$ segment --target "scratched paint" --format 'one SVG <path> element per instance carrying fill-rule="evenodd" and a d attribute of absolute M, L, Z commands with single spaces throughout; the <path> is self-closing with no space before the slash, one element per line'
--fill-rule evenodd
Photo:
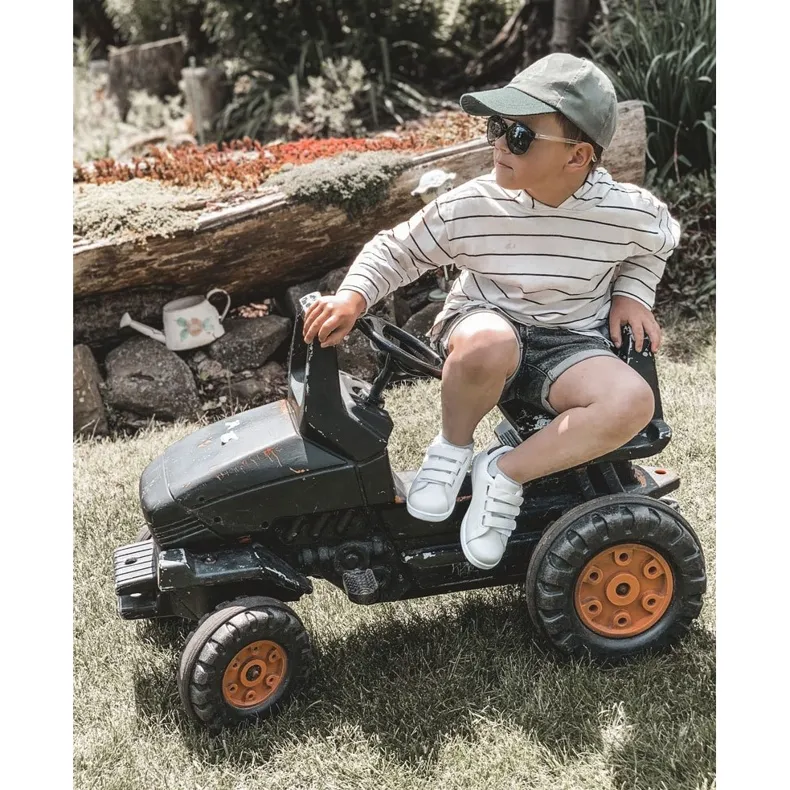
<path fill-rule="evenodd" d="M 282 467 L 282 464 L 276 451 L 274 448 L 266 448 L 264 451 L 264 455 L 267 459 L 272 460 L 272 458 L 276 459 L 279 466 Z"/>

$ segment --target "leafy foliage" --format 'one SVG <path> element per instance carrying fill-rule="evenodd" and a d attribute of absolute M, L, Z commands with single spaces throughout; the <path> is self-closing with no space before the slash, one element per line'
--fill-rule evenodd
<path fill-rule="evenodd" d="M 205 0 L 103 0 L 108 15 L 124 39 L 129 43 L 145 43 L 172 36 L 188 33 L 195 25 L 199 26 Z"/>
<path fill-rule="evenodd" d="M 611 77 L 620 100 L 637 99 L 645 102 L 648 130 L 647 153 L 650 165 L 657 170 L 659 180 L 672 173 L 677 178 L 686 172 L 706 172 L 715 167 L 715 133 L 716 127 L 715 82 L 716 59 L 715 40 L 715 0 L 616 0 L 594 26 L 589 48 L 601 66 Z"/>
<path fill-rule="evenodd" d="M 207 0 L 205 28 L 220 55 L 235 64 L 231 76 L 236 85 L 235 97 L 220 119 L 220 135 L 226 138 L 245 136 L 264 138 L 285 127 L 295 130 L 302 126 L 337 127 L 337 108 L 352 105 L 361 125 L 353 130 L 346 118 L 344 132 L 363 131 L 393 120 L 400 124 L 406 115 L 425 114 L 435 106 L 413 86 L 431 83 L 453 58 L 443 45 L 441 4 L 435 0 L 321 0 L 315 4 L 297 0 Z M 303 113 L 300 99 L 310 94 L 307 112 Z M 283 114 L 300 116 L 290 120 L 281 118 Z M 364 80 L 357 64 L 364 66 Z"/>
<path fill-rule="evenodd" d="M 278 107 L 276 102 L 271 122 L 271 126 L 275 134 L 282 133 L 287 137 L 350 136 L 364 131 L 364 125 L 359 111 L 366 98 L 366 70 L 360 61 L 347 59 L 344 55 L 338 62 L 327 58 L 321 66 L 321 76 L 307 76 L 308 90 L 300 97 L 297 90 L 281 97 Z"/>
<path fill-rule="evenodd" d="M 654 186 L 654 190 L 668 205 L 672 214 L 681 224 L 682 235 L 680 245 L 669 259 L 657 293 L 657 308 L 671 307 L 683 314 L 702 315 L 715 308 L 716 284 L 716 204 L 715 170 L 710 174 L 688 175 L 679 181 L 667 180 Z"/>

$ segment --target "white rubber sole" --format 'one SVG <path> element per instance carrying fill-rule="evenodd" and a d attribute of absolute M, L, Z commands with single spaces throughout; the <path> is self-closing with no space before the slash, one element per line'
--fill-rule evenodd
<path fill-rule="evenodd" d="M 455 510 L 455 504 L 448 512 L 441 514 L 436 514 L 424 512 L 412 507 L 407 500 L 407 510 L 410 515 L 418 519 L 430 522 L 440 522 L 449 518 Z"/>
<path fill-rule="evenodd" d="M 501 559 L 495 563 L 487 565 L 472 557 L 467 547 L 466 530 L 468 511 L 464 516 L 460 531 L 460 540 L 463 553 L 469 563 L 478 568 L 484 570 L 490 570 L 496 567 L 501 561 Z"/>

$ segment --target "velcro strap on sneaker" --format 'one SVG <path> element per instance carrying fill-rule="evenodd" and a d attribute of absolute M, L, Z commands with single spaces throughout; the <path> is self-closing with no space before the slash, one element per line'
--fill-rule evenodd
<path fill-rule="evenodd" d="M 483 516 L 482 521 L 483 526 L 489 529 L 493 529 L 504 534 L 512 533 L 516 526 L 516 522 L 514 518 L 504 517 L 494 513 L 490 513 L 486 512 Z"/>
<path fill-rule="evenodd" d="M 428 448 L 423 466 L 419 473 L 419 483 L 438 483 L 444 485 L 452 485 L 463 468 L 465 462 L 471 451 L 444 445 L 436 445 Z"/>

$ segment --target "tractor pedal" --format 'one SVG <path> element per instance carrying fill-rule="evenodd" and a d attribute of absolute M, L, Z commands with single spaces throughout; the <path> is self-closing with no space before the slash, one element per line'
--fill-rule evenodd
<path fill-rule="evenodd" d="M 501 445 L 508 445 L 515 448 L 521 444 L 522 440 L 517 431 L 508 420 L 502 420 L 494 429 L 495 434 Z"/>
<path fill-rule="evenodd" d="M 369 568 L 365 569 L 356 569 L 344 572 L 342 576 L 343 585 L 349 599 L 353 602 L 363 604 L 373 603 L 377 600 L 379 586 L 372 569 Z"/>

